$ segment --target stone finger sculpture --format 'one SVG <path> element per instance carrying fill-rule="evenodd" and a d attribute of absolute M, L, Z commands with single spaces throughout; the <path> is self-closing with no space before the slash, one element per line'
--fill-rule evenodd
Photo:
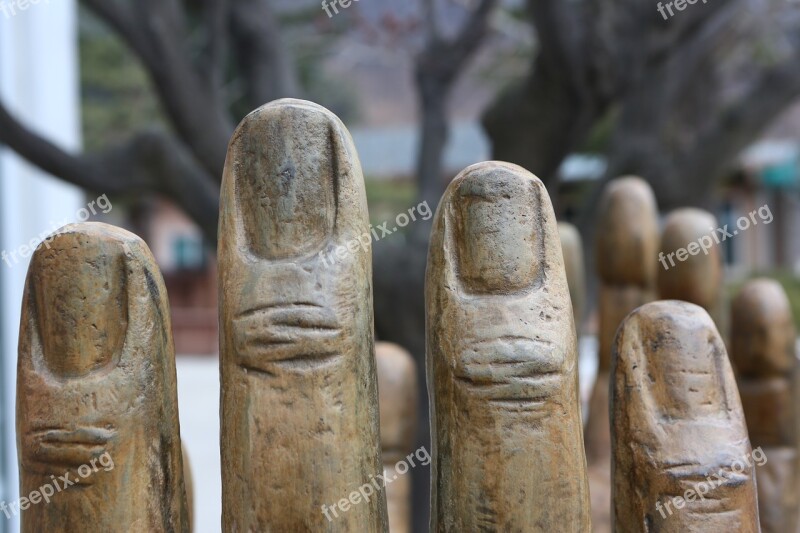
<path fill-rule="evenodd" d="M 614 179 L 605 189 L 601 201 L 596 229 L 595 263 L 599 280 L 598 301 L 599 314 L 598 355 L 598 372 L 590 400 L 585 435 L 595 533 L 610 531 L 611 488 L 610 465 L 611 448 L 609 422 L 609 380 L 613 340 L 618 327 L 625 317 L 636 308 L 655 299 L 656 282 L 657 252 L 659 242 L 657 205 L 649 184 L 641 178 L 631 176 Z"/>
<path fill-rule="evenodd" d="M 221 440 L 224 531 L 386 531 L 387 523 L 385 492 L 378 488 L 360 498 L 352 492 L 371 483 L 381 471 L 377 382 L 374 353 L 371 281 L 371 241 L 362 172 L 350 135 L 336 116 L 314 103 L 296 100 L 279 100 L 263 106 L 246 117 L 234 133 L 228 152 L 222 187 L 219 237 L 221 390 Z"/>
<path fill-rule="evenodd" d="M 134 531 L 189 532 L 179 429 L 175 362 L 167 297 L 161 275 L 148 248 L 140 238 L 124 230 L 101 223 L 81 223 L 61 228 L 33 253 L 24 292 L 19 349 L 17 384 L 17 437 L 22 496 L 29 498 L 30 505 L 21 515 L 22 532 L 61 531 L 122 532 Z"/>
<path fill-rule="evenodd" d="M 611 394 L 613 503 L 612 522 L 614 532 L 698 533 L 707 531 L 749 533 L 759 531 L 754 458 L 734 377 L 724 345 L 713 321 L 705 310 L 696 305 L 677 301 L 659 301 L 640 307 L 624 321 L 615 340 Z"/>
<path fill-rule="evenodd" d="M 589 500 L 578 390 L 576 336 L 556 221 L 549 197 L 541 181 L 520 167 L 498 161 L 470 166 L 451 182 L 439 205 L 432 232 L 426 281 L 427 358 L 433 443 L 431 532 L 487 531 L 590 531 Z"/>
<path fill-rule="evenodd" d="M 738 383 L 751 443 L 763 451 L 763 463 L 757 470 L 760 521 L 764 533 L 796 532 L 798 528 L 798 510 L 800 494 L 798 464 L 798 367 L 795 345 L 796 336 L 789 300 L 780 284 L 773 280 L 759 279 L 745 283 L 732 304 L 732 328 L 731 357 L 738 374 Z"/>
<path fill-rule="evenodd" d="M 194 511 L 195 507 L 194 502 L 194 488 L 193 477 L 190 464 L 190 460 L 185 445 L 182 446 L 183 468 L 184 482 L 186 493 L 189 522 L 189 530 L 194 531 L 193 524 L 195 519 L 195 515 Z"/>
<path fill-rule="evenodd" d="M 400 467 L 397 465 L 414 452 L 414 446 L 416 435 L 418 390 L 415 361 L 407 351 L 395 344 L 384 342 L 377 342 L 375 347 L 377 366 L 380 412 L 380 427 L 384 478 L 392 480 L 391 484 L 386 485 L 389 525 L 390 533 L 408 533 L 412 530 L 411 517 L 411 477 L 404 469 L 408 468 L 407 463 Z"/>
<path fill-rule="evenodd" d="M 615 334 L 622 320 L 634 309 L 655 299 L 656 265 L 656 254 L 659 240 L 656 202 L 650 186 L 639 177 L 623 177 L 610 182 L 603 194 L 596 230 L 596 262 L 599 280 L 599 356 L 598 375 L 590 402 L 586 433 L 587 458 L 590 464 L 601 462 L 607 465 L 610 459 L 610 439 L 608 413 L 609 374 L 611 365 L 611 352 Z"/>
<path fill-rule="evenodd" d="M 660 299 L 681 300 L 701 306 L 711 315 L 720 331 L 725 331 L 721 310 L 722 300 L 722 263 L 721 252 L 717 242 L 718 234 L 715 230 L 719 225 L 715 217 L 706 211 L 694 208 L 684 208 L 673 211 L 667 218 L 662 234 L 660 251 L 658 257 L 659 263 L 657 284 Z"/>
<path fill-rule="evenodd" d="M 574 320 L 576 328 L 579 338 L 586 304 L 586 276 L 583 249 L 583 242 L 577 228 L 571 224 L 559 221 L 558 227 L 568 285 L 573 309 Z"/>

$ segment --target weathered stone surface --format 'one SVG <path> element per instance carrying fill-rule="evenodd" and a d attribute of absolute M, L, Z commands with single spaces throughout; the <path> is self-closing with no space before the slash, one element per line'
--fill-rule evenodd
<path fill-rule="evenodd" d="M 506 163 L 488 162 L 469 167 L 451 182 L 437 210 L 431 240 L 426 284 L 427 360 L 434 444 L 431 530 L 436 532 L 493 531 L 590 531 L 589 500 L 578 393 L 576 336 L 557 227 L 549 197 L 541 181 L 523 169 Z"/>
<path fill-rule="evenodd" d="M 673 211 L 667 218 L 663 229 L 659 254 L 658 283 L 659 298 L 664 299 L 685 301 L 701 306 L 712 316 L 718 328 L 724 329 L 721 319 L 722 275 L 722 262 L 720 249 L 713 237 L 718 224 L 716 218 L 706 211 L 694 208 L 685 208 Z M 706 248 L 707 254 L 698 246 L 689 250 L 689 246 L 698 243 L 701 238 L 714 244 Z"/>
<path fill-rule="evenodd" d="M 649 184 L 641 178 L 633 176 L 626 176 L 611 181 L 606 187 L 599 212 L 595 252 L 599 277 L 606 285 L 636 286 L 649 288 L 654 287 L 656 276 L 656 253 L 658 249 L 658 214 L 654 196 Z"/>
<path fill-rule="evenodd" d="M 416 374 L 416 364 L 412 356 L 400 346 L 385 342 L 377 342 L 375 347 L 379 388 L 380 418 L 380 428 L 384 477 L 393 481 L 385 486 L 388 509 L 389 525 L 390 533 L 408 533 L 412 530 L 411 515 L 411 474 L 399 472 L 396 465 L 414 451 L 417 420 L 418 386 Z"/>
<path fill-rule="evenodd" d="M 582 239 L 576 227 L 569 223 L 559 222 L 558 227 L 568 285 L 573 309 L 574 320 L 579 338 L 580 337 L 582 321 L 584 317 L 586 302 L 586 275 Z"/>
<path fill-rule="evenodd" d="M 655 298 L 655 285 L 659 237 L 657 204 L 650 186 L 641 178 L 629 176 L 616 179 L 608 184 L 602 198 L 596 230 L 597 237 L 595 257 L 599 280 L 598 301 L 599 330 L 598 334 L 599 356 L 598 373 L 589 404 L 589 410 L 585 433 L 586 450 L 590 473 L 593 519 L 595 533 L 602 533 L 610 529 L 611 485 L 610 473 L 611 449 L 609 422 L 609 377 L 613 339 L 620 324 L 631 311 Z"/>
<path fill-rule="evenodd" d="M 175 361 L 167 296 L 159 270 L 143 240 L 124 230 L 96 222 L 64 226 L 33 254 L 23 298 L 17 381 L 17 437 L 22 497 L 48 484 L 55 492 L 48 502 L 32 503 L 21 515 L 22 532 L 63 531 L 138 531 L 185 532 L 189 530 L 179 432 Z"/>
<path fill-rule="evenodd" d="M 731 357 L 738 374 L 739 389 L 752 445 L 763 449 L 768 463 L 757 470 L 760 522 L 765 533 L 797 532 L 798 528 L 798 508 L 800 495 L 798 461 L 798 367 L 795 349 L 796 335 L 789 301 L 781 285 L 773 280 L 757 279 L 745 284 L 732 303 L 732 328 Z"/>
<path fill-rule="evenodd" d="M 646 531 L 667 533 L 734 532 L 759 532 L 754 462 L 737 388 L 724 345 L 710 316 L 697 305 L 676 301 L 659 301 L 640 307 L 623 322 L 615 340 L 611 392 L 613 505 L 612 518 L 614 531 L 621 533 Z"/>
<path fill-rule="evenodd" d="M 278 100 L 248 114 L 234 134 L 228 152 L 222 189 L 219 241 L 221 394 L 221 436 L 224 531 L 385 531 L 388 523 L 384 490 L 368 500 L 325 515 L 322 507 L 335 505 L 381 472 L 377 381 L 374 355 L 369 225 L 362 172 L 350 135 L 336 116 L 318 105 L 298 100 Z"/>
<path fill-rule="evenodd" d="M 195 516 L 194 493 L 194 486 L 193 477 L 190 465 L 190 460 L 184 444 L 182 447 L 183 467 L 184 482 L 186 494 L 188 514 L 189 528 L 190 531 L 194 531 L 192 525 L 194 524 Z"/>

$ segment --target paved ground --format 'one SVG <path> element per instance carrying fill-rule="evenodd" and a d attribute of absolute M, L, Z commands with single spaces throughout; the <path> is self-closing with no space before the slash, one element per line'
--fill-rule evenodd
<path fill-rule="evenodd" d="M 221 488 L 219 442 L 219 363 L 216 357 L 202 357 L 178 356 L 177 361 L 178 389 L 181 431 L 181 436 L 189 457 L 194 483 L 194 533 L 219 533 L 221 529 Z"/>

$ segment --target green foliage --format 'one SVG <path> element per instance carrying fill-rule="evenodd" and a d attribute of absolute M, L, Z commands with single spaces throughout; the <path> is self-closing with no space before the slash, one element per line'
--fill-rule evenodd
<path fill-rule="evenodd" d="M 612 135 L 617 122 L 619 112 L 617 108 L 612 108 L 596 123 L 590 132 L 587 139 L 583 143 L 579 151 L 591 153 L 604 153 L 608 150 Z"/>
<path fill-rule="evenodd" d="M 388 220 L 394 220 L 399 213 L 407 212 L 410 207 L 416 205 L 417 193 L 417 188 L 415 183 L 411 181 L 385 180 L 376 180 L 366 179 L 366 189 L 371 223 L 378 224 Z M 433 211 L 437 206 L 430 206 Z"/>
<path fill-rule="evenodd" d="M 120 143 L 129 138 L 132 133 L 157 124 L 164 124 L 159 104 L 146 73 L 139 62 L 117 36 L 98 23 L 87 11 L 81 9 L 80 38 L 79 42 L 83 132 L 85 148 L 90 151 Z"/>

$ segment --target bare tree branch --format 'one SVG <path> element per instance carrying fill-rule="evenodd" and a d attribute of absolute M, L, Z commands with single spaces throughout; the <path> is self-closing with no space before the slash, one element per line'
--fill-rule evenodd
<path fill-rule="evenodd" d="M 129 4 L 121 4 L 116 0 L 83 0 L 84 4 L 97 16 L 104 21 L 121 36 L 128 45 L 142 60 L 146 64 L 156 61 L 156 52 L 152 47 L 145 34 L 134 22 L 134 14 Z"/>
<path fill-rule="evenodd" d="M 161 101 L 177 132 L 209 174 L 221 177 L 225 159 L 227 143 L 233 131 L 233 125 L 226 107 L 216 98 L 211 79 L 203 79 L 195 70 L 182 44 L 183 28 L 176 28 L 181 22 L 180 6 L 171 0 L 147 0 L 141 10 L 126 9 L 112 0 L 83 0 L 87 7 L 121 34 L 131 48 L 141 59 L 153 80 Z"/>
<path fill-rule="evenodd" d="M 71 155 L 27 128 L 14 118 L 0 102 L 0 143 L 5 144 L 25 159 L 47 172 L 77 186 L 101 193 L 114 194 L 125 194 L 149 192 L 158 192 L 163 194 L 184 210 L 200 227 L 209 242 L 216 244 L 218 200 L 218 188 L 214 180 L 194 159 L 190 152 L 175 138 L 162 132 L 146 132 L 138 135 L 124 145 L 96 153 L 81 155 Z"/>
<path fill-rule="evenodd" d="M 209 77 L 213 89 L 218 90 L 222 88 L 228 42 L 228 35 L 230 0 L 205 0 L 205 16 L 208 39 L 208 48 L 206 56 L 206 63 L 209 69 Z"/>
<path fill-rule="evenodd" d="M 275 99 L 286 97 L 296 97 L 300 95 L 300 88 L 292 59 L 281 38 L 278 21 L 268 0 L 231 0 L 231 25 L 234 51 L 234 55 L 246 82 L 246 95 L 250 108 L 255 108 Z"/>
<path fill-rule="evenodd" d="M 425 47 L 416 59 L 415 74 L 420 103 L 421 131 L 417 163 L 417 172 L 421 198 L 435 206 L 444 190 L 442 175 L 443 155 L 449 133 L 446 105 L 447 98 L 458 76 L 465 68 L 468 61 L 482 44 L 489 30 L 489 15 L 497 3 L 497 0 L 481 0 L 480 4 L 471 14 L 456 36 L 450 40 L 446 40 L 437 35 L 430 36 Z M 425 5 L 432 7 L 432 0 Z"/>
<path fill-rule="evenodd" d="M 497 0 L 481 0 L 478 6 L 472 13 L 454 40 L 452 46 L 454 58 L 460 66 L 470 59 L 476 51 L 482 44 L 490 28 L 490 15 L 497 4 Z"/>
<path fill-rule="evenodd" d="M 427 39 L 432 41 L 440 38 L 438 25 L 437 22 L 435 0 L 422 0 L 423 22 L 426 29 Z"/>

